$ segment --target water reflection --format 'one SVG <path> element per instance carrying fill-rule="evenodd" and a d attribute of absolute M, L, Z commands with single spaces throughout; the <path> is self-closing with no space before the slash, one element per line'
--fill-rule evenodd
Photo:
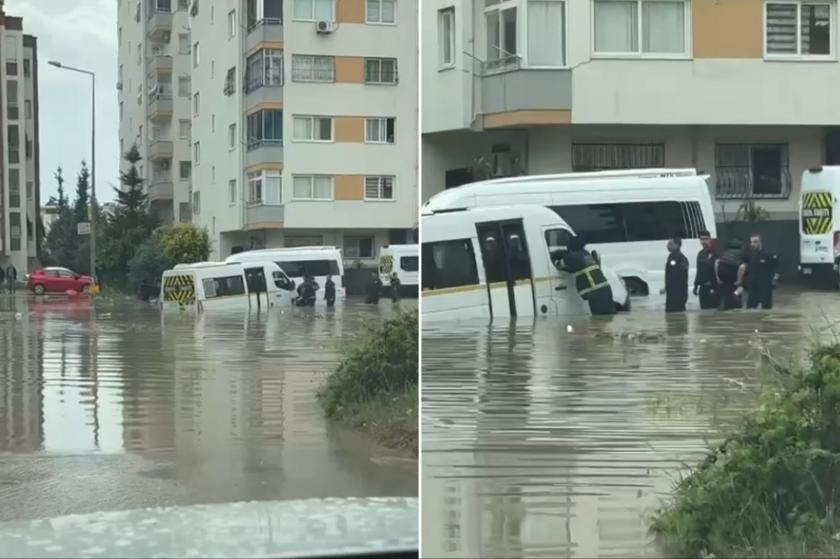
<path fill-rule="evenodd" d="M 585 319 L 566 324 L 539 319 L 536 323 L 431 325 L 423 331 L 423 550 L 428 556 L 546 557 L 649 556 L 658 553 L 648 533 L 649 517 L 669 493 L 684 464 L 695 463 L 724 427 L 752 403 L 766 365 L 761 352 L 766 345 L 777 357 L 790 356 L 810 334 L 820 311 L 840 312 L 840 303 L 831 293 L 800 295 L 782 294 L 779 307 L 771 313 L 754 312 L 665 314 L 649 307 L 607 320 Z"/>
<path fill-rule="evenodd" d="M 379 322 L 394 312 L 389 301 L 375 308 L 352 301 L 335 312 L 230 313 L 197 317 L 177 313 L 164 316 L 154 307 L 127 302 L 96 305 L 63 301 L 38 302 L 31 298 L 0 296 L 0 352 L 7 357 L 0 368 L 0 520 L 153 505 L 337 496 L 416 495 L 416 466 L 405 460 L 382 460 L 389 452 L 325 420 L 314 395 L 325 374 L 336 368 L 342 344 L 349 344 L 365 324 Z M 401 308 L 410 308 L 414 301 L 401 301 Z M 79 481 L 96 480 L 96 489 Z"/>

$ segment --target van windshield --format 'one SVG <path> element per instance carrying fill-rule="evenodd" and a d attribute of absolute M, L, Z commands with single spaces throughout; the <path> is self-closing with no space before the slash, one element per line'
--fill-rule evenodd
<path fill-rule="evenodd" d="M 326 276 L 331 275 L 336 276 L 341 275 L 337 260 L 298 260 L 296 261 L 276 261 L 277 265 L 283 269 L 290 278 L 300 278 L 307 274 L 314 276 Z"/>

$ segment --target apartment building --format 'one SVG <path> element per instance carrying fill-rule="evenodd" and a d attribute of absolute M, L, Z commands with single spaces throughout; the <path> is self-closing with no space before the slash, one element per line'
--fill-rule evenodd
<path fill-rule="evenodd" d="M 370 265 L 382 245 L 412 241 L 417 222 L 418 162 L 418 4 L 407 0 L 201 0 L 191 5 L 189 25 L 192 33 L 191 78 L 193 221 L 211 232 L 215 259 L 249 248 L 333 245 L 342 249 L 347 260 Z"/>
<path fill-rule="evenodd" d="M 744 202 L 754 202 L 795 239 L 800 174 L 809 167 L 840 163 L 840 107 L 833 92 L 839 88 L 837 1 L 829 0 L 425 0 L 423 4 L 423 198 L 479 177 L 645 167 L 694 167 L 708 173 L 718 221 L 732 220 Z"/>
<path fill-rule="evenodd" d="M 40 207 L 39 168 L 37 38 L 23 33 L 23 20 L 6 14 L 0 1 L 0 54 L 2 61 L 0 68 L 0 79 L 2 86 L 0 93 L 0 122 L 5 130 L 0 139 L 2 146 L 0 150 L 0 266 L 5 268 L 12 263 L 21 276 L 38 265 L 37 261 L 40 244 L 40 232 L 38 226 Z"/>
<path fill-rule="evenodd" d="M 189 26 L 189 0 L 118 0 L 118 92 L 120 124 L 119 129 L 120 154 L 125 154 L 133 144 L 137 144 L 142 160 L 138 168 L 146 185 L 151 207 L 163 223 L 191 221 L 190 199 L 192 162 L 190 157 L 191 135 L 190 109 L 192 44 Z M 123 160 L 122 169 L 127 169 Z"/>

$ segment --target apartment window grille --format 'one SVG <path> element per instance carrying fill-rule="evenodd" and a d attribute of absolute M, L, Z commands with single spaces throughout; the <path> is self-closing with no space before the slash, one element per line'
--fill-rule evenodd
<path fill-rule="evenodd" d="M 769 57 L 830 57 L 832 53 L 833 5 L 828 2 L 796 1 L 786 2 L 765 2 L 765 54 Z"/>
<path fill-rule="evenodd" d="M 283 86 L 283 51 L 280 49 L 262 49 L 248 57 L 246 64 L 246 78 L 245 91 L 249 92 L 263 86 Z"/>
<path fill-rule="evenodd" d="M 369 176 L 365 178 L 365 200 L 394 200 L 394 177 L 390 176 Z"/>
<path fill-rule="evenodd" d="M 331 56 L 292 55 L 292 75 L 293 81 L 300 82 L 335 82 L 335 58 Z"/>
<path fill-rule="evenodd" d="M 355 258 L 368 259 L 374 257 L 374 238 L 370 236 L 344 236 L 343 257 L 346 258 Z"/>
<path fill-rule="evenodd" d="M 716 197 L 720 199 L 789 198 L 791 190 L 791 179 L 789 166 L 788 145 L 784 143 L 751 144 L 717 143 L 715 154 L 715 167 Z"/>
<path fill-rule="evenodd" d="M 576 143 L 572 147 L 572 167 L 575 172 L 645 168 L 657 168 L 664 167 L 664 155 L 665 151 L 663 143 L 616 143 L 612 144 L 594 143 Z"/>

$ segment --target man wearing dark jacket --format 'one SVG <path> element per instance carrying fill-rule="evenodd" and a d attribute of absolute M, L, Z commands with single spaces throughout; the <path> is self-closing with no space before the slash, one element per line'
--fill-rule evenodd
<path fill-rule="evenodd" d="M 577 290 L 580 296 L 588 302 L 592 315 L 613 315 L 616 311 L 614 299 L 610 286 L 599 265 L 585 248 L 585 242 L 579 237 L 572 237 L 566 252 L 556 251 L 552 254 L 555 266 L 559 269 L 574 275 Z"/>
<path fill-rule="evenodd" d="M 777 256 L 764 250 L 760 236 L 754 233 L 749 241 L 751 249 L 747 266 L 746 282 L 749 293 L 748 295 L 747 308 L 754 309 L 760 306 L 766 310 L 772 309 L 773 304 L 772 299 L 774 287 L 779 278 L 778 269 L 779 262 Z"/>
<path fill-rule="evenodd" d="M 667 246 L 669 255 L 666 261 L 665 278 L 666 312 L 684 312 L 686 308 L 686 304 L 688 297 L 688 286 L 689 264 L 687 259 L 681 251 L 681 239 L 677 237 L 670 239 Z"/>
<path fill-rule="evenodd" d="M 718 257 L 712 247 L 712 240 L 709 231 L 701 231 L 699 235 L 699 239 L 703 248 L 697 253 L 696 269 L 696 273 L 693 291 L 694 295 L 699 297 L 700 309 L 718 309 L 720 302 L 720 292 L 715 274 L 715 263 Z"/>
<path fill-rule="evenodd" d="M 723 255 L 715 263 L 715 271 L 720 292 L 722 310 L 729 310 L 742 307 L 742 301 L 741 297 L 746 271 L 746 264 L 741 242 L 736 239 L 732 239 Z"/>

